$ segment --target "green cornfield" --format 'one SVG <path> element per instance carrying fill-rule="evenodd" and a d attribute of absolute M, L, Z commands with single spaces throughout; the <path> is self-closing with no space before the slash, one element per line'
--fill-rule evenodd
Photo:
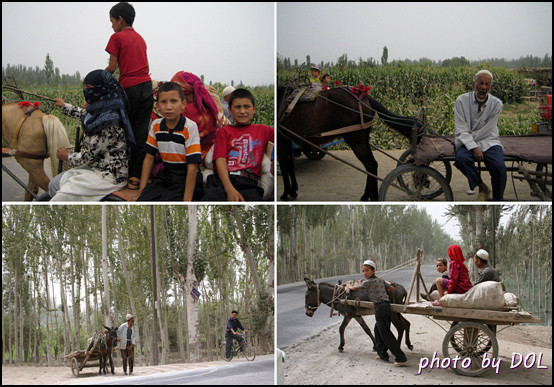
<path fill-rule="evenodd" d="M 438 68 L 422 65 L 401 65 L 397 66 L 322 69 L 322 73 L 329 73 L 333 81 L 339 81 L 343 85 L 356 86 L 360 84 L 371 87 L 370 95 L 396 114 L 404 116 L 415 116 L 422 103 L 425 108 L 429 127 L 440 134 L 454 135 L 454 104 L 458 96 L 472 90 L 471 86 L 474 75 L 481 68 L 469 67 L 458 67 Z M 541 121 L 537 107 L 522 103 L 523 99 L 527 92 L 523 77 L 511 71 L 500 68 L 487 68 L 494 74 L 494 81 L 491 93 L 501 99 L 506 106 L 499 120 L 500 135 L 529 134 L 532 122 Z M 386 149 L 405 148 L 408 144 L 403 138 L 380 122 L 374 125 L 371 135 L 371 142 Z M 280 70 L 277 77 L 279 85 L 294 82 L 298 75 L 298 70 Z M 518 107 L 524 105 L 523 109 Z"/>

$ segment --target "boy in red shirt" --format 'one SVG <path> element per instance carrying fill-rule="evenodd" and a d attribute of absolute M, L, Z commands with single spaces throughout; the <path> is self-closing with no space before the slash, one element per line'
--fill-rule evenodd
<path fill-rule="evenodd" d="M 229 110 L 235 121 L 235 125 L 228 125 L 219 129 L 215 140 L 213 158 L 215 162 L 216 173 L 208 177 L 203 201 L 261 201 L 264 193 L 262 188 L 258 186 L 258 181 L 262 173 L 261 169 L 263 157 L 269 142 L 274 142 L 274 129 L 268 126 L 260 124 L 250 124 L 255 111 L 255 102 L 252 93 L 245 89 L 236 89 L 229 98 Z"/>
<path fill-rule="evenodd" d="M 141 169 L 145 154 L 145 144 L 147 139 L 151 113 L 154 104 L 151 78 L 149 74 L 149 66 L 146 52 L 147 48 L 144 40 L 132 27 L 135 17 L 135 9 L 128 3 L 117 3 L 110 11 L 110 18 L 114 32 L 109 41 L 106 50 L 110 55 L 109 64 L 105 70 L 113 74 L 119 65 L 120 75 L 118 81 L 125 90 L 130 103 L 130 110 L 127 112 L 137 145 L 131 151 L 129 166 L 129 181 L 128 188 L 132 190 L 138 189 L 140 185 Z"/>

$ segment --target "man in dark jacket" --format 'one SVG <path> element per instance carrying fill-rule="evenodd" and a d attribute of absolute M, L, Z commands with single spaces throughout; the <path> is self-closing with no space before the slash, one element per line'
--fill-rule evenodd
<path fill-rule="evenodd" d="M 232 317 L 228 319 L 226 333 L 226 359 L 230 358 L 232 346 L 232 339 L 236 340 L 240 344 L 244 340 L 241 336 L 237 334 L 237 330 L 240 329 L 246 333 L 249 330 L 245 330 L 240 321 L 237 317 L 239 311 L 233 310 L 232 313 Z"/>

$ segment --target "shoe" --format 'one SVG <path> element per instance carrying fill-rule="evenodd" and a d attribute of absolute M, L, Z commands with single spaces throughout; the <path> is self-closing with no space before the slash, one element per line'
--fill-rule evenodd
<path fill-rule="evenodd" d="M 420 293 L 420 295 L 424 300 L 429 301 L 430 301 L 427 296 L 428 295 L 424 293 Z"/>
<path fill-rule="evenodd" d="M 402 367 L 407 365 L 408 361 L 407 360 L 403 362 L 395 362 L 394 361 L 393 366 L 398 367 Z"/>
<path fill-rule="evenodd" d="M 375 358 L 376 360 L 380 360 L 384 362 L 388 362 L 390 360 L 386 359 L 382 359 L 381 357 L 377 356 Z"/>
<path fill-rule="evenodd" d="M 433 301 L 432 305 L 435 306 L 442 307 L 442 304 L 437 300 L 435 301 Z"/>

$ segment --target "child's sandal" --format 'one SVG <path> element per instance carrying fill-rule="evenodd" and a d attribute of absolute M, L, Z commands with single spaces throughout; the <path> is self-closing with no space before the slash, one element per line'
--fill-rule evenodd
<path fill-rule="evenodd" d="M 129 180 L 127 187 L 130 190 L 138 190 L 140 187 L 140 179 L 134 177 L 130 177 Z"/>

